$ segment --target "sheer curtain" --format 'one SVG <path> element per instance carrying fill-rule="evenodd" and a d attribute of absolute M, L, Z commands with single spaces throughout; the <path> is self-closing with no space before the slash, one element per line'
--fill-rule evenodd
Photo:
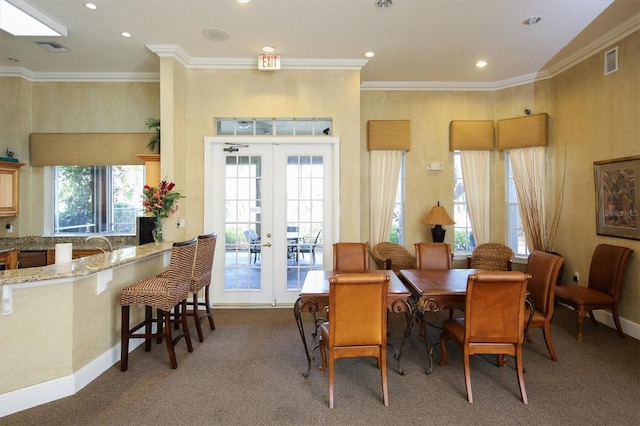
<path fill-rule="evenodd" d="M 372 247 L 381 242 L 387 241 L 389 235 L 392 222 L 402 156 L 402 151 L 382 150 L 370 151 L 370 233 L 369 244 Z"/>
<path fill-rule="evenodd" d="M 460 151 L 463 178 L 468 211 L 474 238 L 477 245 L 489 242 L 490 236 L 490 151 Z"/>
<path fill-rule="evenodd" d="M 512 149 L 509 153 L 518 200 L 520 214 L 529 251 L 545 250 L 545 231 L 547 222 L 545 205 L 546 189 L 546 147 L 540 146 L 518 149 Z"/>

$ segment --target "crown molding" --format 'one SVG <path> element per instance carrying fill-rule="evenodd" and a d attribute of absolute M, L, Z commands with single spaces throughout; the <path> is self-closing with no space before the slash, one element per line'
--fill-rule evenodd
<path fill-rule="evenodd" d="M 450 91 L 493 91 L 549 79 L 565 71 L 636 31 L 640 30 L 640 12 L 578 51 L 549 68 L 538 72 L 493 82 L 480 82 L 378 81 L 365 81 L 361 83 L 360 90 Z M 160 82 L 160 72 L 142 73 L 76 73 L 54 72 L 34 72 L 22 67 L 6 67 L 0 67 L 0 77 L 18 77 L 35 82 Z M 147 48 L 160 57 L 172 57 L 186 68 L 197 69 L 257 69 L 257 56 L 253 58 L 214 58 L 192 57 L 177 44 L 148 44 Z M 360 70 L 369 62 L 365 59 L 327 59 L 305 58 L 281 58 L 281 69 L 298 70 Z"/>

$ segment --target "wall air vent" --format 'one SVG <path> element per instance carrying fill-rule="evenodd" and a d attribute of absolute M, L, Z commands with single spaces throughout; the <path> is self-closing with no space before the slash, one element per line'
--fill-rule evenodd
<path fill-rule="evenodd" d="M 36 41 L 35 43 L 39 46 L 46 50 L 50 52 L 69 52 L 70 50 L 65 46 L 59 43 L 52 41 Z"/>
<path fill-rule="evenodd" d="M 618 69 L 618 46 L 610 50 L 605 52 L 604 57 L 604 75 L 607 75 L 617 71 Z"/>

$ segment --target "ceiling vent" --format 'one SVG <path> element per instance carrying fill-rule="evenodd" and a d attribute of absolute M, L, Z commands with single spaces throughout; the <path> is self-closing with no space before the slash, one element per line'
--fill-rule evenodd
<path fill-rule="evenodd" d="M 618 69 L 618 46 L 604 53 L 604 75 L 607 75 L 617 71 Z"/>
<path fill-rule="evenodd" d="M 59 43 L 52 41 L 36 41 L 35 43 L 39 46 L 46 50 L 50 52 L 69 52 L 69 49 L 65 46 Z"/>

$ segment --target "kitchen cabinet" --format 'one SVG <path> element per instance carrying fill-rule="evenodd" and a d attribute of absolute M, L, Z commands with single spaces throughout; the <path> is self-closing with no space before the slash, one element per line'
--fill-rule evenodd
<path fill-rule="evenodd" d="M 0 264 L 4 265 L 4 269 L 8 270 L 11 269 L 16 269 L 18 264 L 18 251 L 14 250 L 9 250 L 0 252 Z"/>
<path fill-rule="evenodd" d="M 19 170 L 23 163 L 3 161 L 0 161 L 0 217 L 15 216 L 18 214 L 19 208 Z"/>

